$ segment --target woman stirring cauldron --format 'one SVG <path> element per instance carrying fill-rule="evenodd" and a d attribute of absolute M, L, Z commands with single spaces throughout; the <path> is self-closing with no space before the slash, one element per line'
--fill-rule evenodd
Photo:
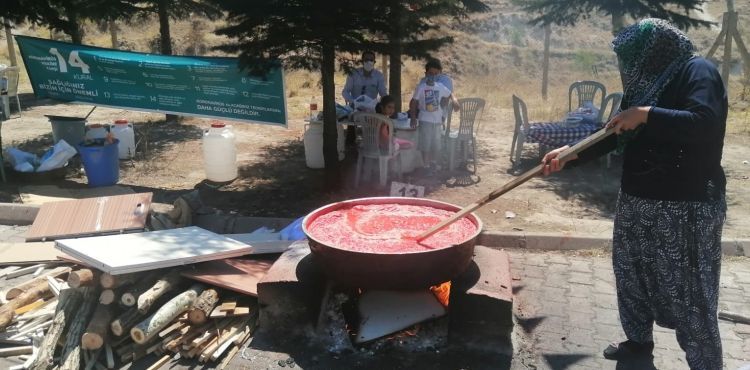
<path fill-rule="evenodd" d="M 621 325 L 628 340 L 605 348 L 604 357 L 611 359 L 625 359 L 636 356 L 651 355 L 653 348 L 653 324 L 677 330 L 676 336 L 691 369 L 722 369 L 722 351 L 717 319 L 717 312 L 721 255 L 721 233 L 726 211 L 725 192 L 726 181 L 721 162 L 728 104 L 725 88 L 714 65 L 697 54 L 688 37 L 663 19 L 645 19 L 622 30 L 612 43 L 620 63 L 624 94 L 620 112 L 606 125 L 617 134 L 580 153 L 575 161 L 586 161 L 618 148 L 623 150 L 623 167 L 620 193 L 617 201 L 613 240 L 613 262 Z M 549 152 L 542 160 L 545 175 L 562 169 L 566 162 L 557 157 L 567 146 Z"/>

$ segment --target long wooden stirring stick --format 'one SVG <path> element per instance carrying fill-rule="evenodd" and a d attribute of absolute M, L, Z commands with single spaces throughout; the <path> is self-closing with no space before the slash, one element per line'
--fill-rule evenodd
<path fill-rule="evenodd" d="M 495 190 L 486 196 L 465 207 L 449 218 L 441 222 L 416 238 L 417 241 L 421 241 L 429 237 L 449 225 L 457 221 L 466 215 L 483 206 L 541 173 L 545 165 L 541 164 L 528 171 L 520 175 L 500 188 Z M 567 159 L 600 141 L 614 133 L 614 129 L 604 129 L 600 130 L 561 153 L 558 158 L 562 160 Z"/>

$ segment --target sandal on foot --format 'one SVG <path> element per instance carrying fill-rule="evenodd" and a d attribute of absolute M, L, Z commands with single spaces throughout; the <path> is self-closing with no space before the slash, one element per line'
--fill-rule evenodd
<path fill-rule="evenodd" d="M 651 355 L 654 347 L 654 342 L 651 341 L 643 343 L 636 342 L 631 340 L 628 340 L 623 342 L 610 344 L 604 351 L 603 354 L 606 359 L 622 359 L 630 357 L 647 355 Z"/>

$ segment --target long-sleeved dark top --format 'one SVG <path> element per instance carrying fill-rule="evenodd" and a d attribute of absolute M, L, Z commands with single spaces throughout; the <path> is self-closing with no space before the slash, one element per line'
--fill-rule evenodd
<path fill-rule="evenodd" d="M 623 167 L 621 183 L 621 191 L 630 195 L 657 200 L 682 201 L 706 201 L 716 199 L 725 192 L 726 181 L 721 162 L 728 106 L 726 91 L 716 67 L 703 57 L 695 57 L 688 61 L 679 73 L 666 87 L 657 103 L 651 109 L 646 123 L 640 126 L 640 131 L 626 146 L 623 155 Z M 579 154 L 579 161 L 584 162 L 608 153 L 617 146 L 617 137 L 613 135 Z"/>

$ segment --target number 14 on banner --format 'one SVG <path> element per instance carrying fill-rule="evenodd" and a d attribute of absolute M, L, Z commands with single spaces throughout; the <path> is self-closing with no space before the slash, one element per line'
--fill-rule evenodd
<path fill-rule="evenodd" d="M 391 184 L 390 196 L 401 197 L 415 197 L 420 198 L 424 197 L 424 186 L 420 186 L 393 181 Z"/>

